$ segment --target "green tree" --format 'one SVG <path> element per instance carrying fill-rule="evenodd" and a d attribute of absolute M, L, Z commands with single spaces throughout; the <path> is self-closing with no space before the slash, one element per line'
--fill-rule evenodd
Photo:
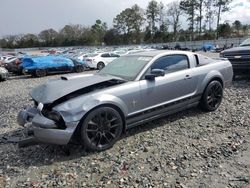
<path fill-rule="evenodd" d="M 225 24 L 220 24 L 217 30 L 218 34 L 218 36 L 223 37 L 225 38 L 230 36 L 231 34 L 231 26 L 227 23 L 223 23 Z"/>
<path fill-rule="evenodd" d="M 148 5 L 146 11 L 146 16 L 148 21 L 149 27 L 152 33 L 151 36 L 154 36 L 157 30 L 156 24 L 159 20 L 160 12 L 159 7 L 157 1 L 153 0 L 151 0 Z"/>
<path fill-rule="evenodd" d="M 84 31 L 83 26 L 78 24 L 74 25 L 72 24 L 70 25 L 66 25 L 60 30 L 58 35 L 57 40 L 59 44 L 59 45 L 68 46 L 81 45 L 80 42 L 79 42 Z"/>
<path fill-rule="evenodd" d="M 104 40 L 104 36 L 107 30 L 107 24 L 106 22 L 102 22 L 102 21 L 98 19 L 94 25 L 92 25 L 91 29 L 93 33 L 94 37 L 95 44 L 99 44 L 98 45 L 102 44 Z"/>
<path fill-rule="evenodd" d="M 237 31 L 237 35 L 239 38 L 240 32 L 241 28 L 242 30 L 242 25 L 240 21 L 239 20 L 235 20 L 233 24 L 234 29 Z"/>
<path fill-rule="evenodd" d="M 204 6 L 205 1 L 203 0 L 198 0 L 197 2 L 198 12 L 199 10 L 198 19 L 197 17 L 199 24 L 199 36 L 201 36 L 202 30 L 202 23 L 203 15 L 202 14 Z"/>
<path fill-rule="evenodd" d="M 42 42 L 44 46 L 54 46 L 56 45 L 55 40 L 57 38 L 58 32 L 53 29 L 46 29 L 48 30 L 44 30 L 40 32 L 38 36 L 41 41 Z"/>
<path fill-rule="evenodd" d="M 242 29 L 244 36 L 248 35 L 247 34 L 248 29 L 248 25 L 244 25 L 243 24 Z"/>
<path fill-rule="evenodd" d="M 189 29 L 191 32 L 191 40 L 195 39 L 194 38 L 194 32 L 195 16 L 195 11 L 197 7 L 197 0 L 183 0 L 181 1 L 180 2 L 180 7 L 188 16 L 189 25 Z"/>
<path fill-rule="evenodd" d="M 22 36 L 17 42 L 17 46 L 20 47 L 35 47 L 39 46 L 38 37 L 36 35 L 32 34 L 26 34 Z"/>
<path fill-rule="evenodd" d="M 140 43 L 141 39 L 141 29 L 144 21 L 143 12 L 141 8 L 137 5 L 135 5 L 130 8 L 128 8 L 124 10 L 114 18 L 113 23 L 114 29 L 118 31 L 118 33 L 122 35 L 123 37 L 123 42 L 126 43 Z"/>
<path fill-rule="evenodd" d="M 110 45 L 117 45 L 121 44 L 122 41 L 120 40 L 121 36 L 120 35 L 116 29 L 111 29 L 107 30 L 107 31 L 104 36 L 104 40 L 105 44 Z"/>

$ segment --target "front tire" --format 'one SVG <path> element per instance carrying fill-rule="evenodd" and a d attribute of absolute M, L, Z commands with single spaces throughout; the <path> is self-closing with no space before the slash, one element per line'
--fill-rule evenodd
<path fill-rule="evenodd" d="M 110 148 L 114 145 L 121 135 L 122 133 L 123 127 L 123 123 L 122 118 L 118 111 L 110 107 L 100 107 L 90 112 L 85 118 L 81 126 L 81 139 L 83 143 L 84 146 L 88 149 L 92 151 L 102 151 Z"/>
<path fill-rule="evenodd" d="M 219 81 L 215 80 L 209 83 L 204 92 L 202 98 L 200 102 L 200 106 L 203 110 L 208 111 L 215 111 L 220 105 L 222 101 L 223 95 L 223 89 L 222 85 Z"/>

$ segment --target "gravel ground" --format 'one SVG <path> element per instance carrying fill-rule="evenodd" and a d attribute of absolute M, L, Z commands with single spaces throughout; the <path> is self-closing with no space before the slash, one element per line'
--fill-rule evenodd
<path fill-rule="evenodd" d="M 214 187 L 250 187 L 250 133 L 249 129 L 250 121 L 250 78 L 241 78 L 233 82 L 232 86 L 225 90 L 223 103 L 217 111 L 209 113 L 205 113 L 196 108 L 169 116 L 140 126 L 130 130 L 116 143 L 114 147 L 106 151 L 97 153 L 87 153 L 81 146 L 73 145 L 65 147 L 41 145 L 19 149 L 13 141 L 12 136 L 22 136 L 22 129 L 16 124 L 16 115 L 21 108 L 32 104 L 28 94 L 31 88 L 47 81 L 48 77 L 44 78 L 13 77 L 9 80 L 0 84 L 0 187 L 127 187 L 197 187 L 201 188 Z M 49 76 L 52 78 L 57 76 Z"/>

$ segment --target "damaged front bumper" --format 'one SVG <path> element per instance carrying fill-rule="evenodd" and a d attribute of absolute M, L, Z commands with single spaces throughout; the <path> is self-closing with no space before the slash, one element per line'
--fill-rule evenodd
<path fill-rule="evenodd" d="M 71 138 L 75 131 L 79 122 L 75 122 L 65 123 L 66 127 L 65 129 L 60 129 L 53 120 L 47 118 L 42 115 L 39 109 L 35 108 L 27 108 L 27 109 L 20 111 L 17 118 L 17 121 L 20 126 L 23 126 L 28 123 L 31 123 L 31 129 L 28 133 L 28 137 L 18 142 L 20 148 L 21 147 L 25 147 L 31 145 L 42 143 L 49 144 L 63 145 L 67 145 L 70 142 Z"/>

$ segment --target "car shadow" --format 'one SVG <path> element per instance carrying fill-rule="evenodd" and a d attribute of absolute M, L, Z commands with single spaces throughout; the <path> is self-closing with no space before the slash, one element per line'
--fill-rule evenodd
<path fill-rule="evenodd" d="M 232 83 L 232 87 L 239 88 L 245 88 L 250 87 L 250 75 L 248 76 L 249 75 L 245 75 L 243 76 L 238 76 L 234 79 Z"/>
<path fill-rule="evenodd" d="M 92 152 L 88 151 L 82 146 L 78 144 L 70 144 L 66 146 L 48 145 L 37 145 L 31 146 L 24 148 L 18 148 L 17 144 L 18 138 L 23 136 L 22 128 L 18 130 L 13 131 L 0 135 L 0 148 L 1 152 L 0 159 L 5 164 L 2 168 L 4 169 L 8 167 L 5 167 L 10 164 L 15 167 L 23 166 L 27 168 L 31 166 L 43 166 L 52 164 L 55 162 L 60 162 L 73 160 L 81 157 L 85 157 L 93 155 L 99 152 Z M 190 117 L 195 116 L 204 112 L 197 108 L 193 108 L 186 111 L 181 112 L 158 119 L 135 127 L 128 130 L 121 136 L 120 140 L 130 137 L 137 134 L 149 131 L 158 127 L 161 127 L 169 123 L 180 119 L 181 116 Z M 105 152 L 109 152 L 107 149 L 104 153 Z"/>
<path fill-rule="evenodd" d="M 239 76 L 236 76 L 236 78 L 234 78 L 233 82 L 244 81 L 250 81 L 250 75 L 243 75 Z"/>

